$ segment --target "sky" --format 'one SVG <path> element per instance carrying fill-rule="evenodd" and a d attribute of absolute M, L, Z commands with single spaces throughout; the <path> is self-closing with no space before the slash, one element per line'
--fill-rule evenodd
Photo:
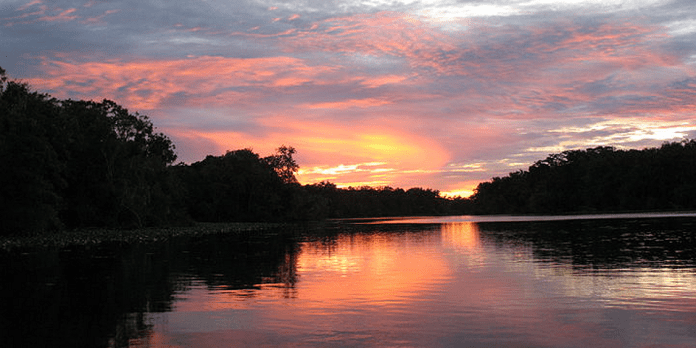
<path fill-rule="evenodd" d="M 507 1 L 451 0 L 117 0 L 0 0 L 0 66 L 13 78 L 60 99 L 111 100 L 150 119 L 175 144 L 179 162 L 191 163 L 232 150 L 248 148 L 266 157 L 282 145 L 295 146 L 299 181 L 304 184 L 329 181 L 339 186 L 431 187 L 447 195 L 469 196 L 478 183 L 522 169 L 557 152 L 601 146 L 640 149 L 696 137 L 696 0 L 511 0 Z"/>

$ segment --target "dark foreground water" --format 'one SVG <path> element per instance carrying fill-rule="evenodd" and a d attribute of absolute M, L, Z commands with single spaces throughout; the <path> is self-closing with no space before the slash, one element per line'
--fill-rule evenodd
<path fill-rule="evenodd" d="M 217 235 L 171 238 L 157 242 L 26 249 L 0 253 L 0 347 L 227 347 L 248 346 L 533 347 L 696 347 L 696 217 L 629 218 L 561 220 L 549 217 L 534 221 L 508 221 L 526 219 L 453 217 L 433 219 L 331 222 L 267 234 Z"/>

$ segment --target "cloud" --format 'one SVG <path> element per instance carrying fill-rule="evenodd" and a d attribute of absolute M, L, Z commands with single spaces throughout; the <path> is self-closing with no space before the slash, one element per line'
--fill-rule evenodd
<path fill-rule="evenodd" d="M 72 21 L 81 17 L 77 8 L 71 7 L 66 9 L 52 3 L 47 4 L 42 1 L 36 0 L 27 3 L 16 8 L 13 15 L 9 17 L 0 18 L 0 23 L 7 27 L 18 25 L 26 25 L 41 22 L 67 22 Z M 4 8 L 11 8 L 9 5 Z"/>
<path fill-rule="evenodd" d="M 367 98 L 365 99 L 353 99 L 335 102 L 318 103 L 310 104 L 306 104 L 305 107 L 312 109 L 345 109 L 355 107 L 362 108 L 380 106 L 390 104 L 391 102 L 374 98 Z"/>
<path fill-rule="evenodd" d="M 39 85 L 60 96 L 72 96 L 77 95 L 83 98 L 115 98 L 132 108 L 149 110 L 165 106 L 161 103 L 175 101 L 182 106 L 193 104 L 197 105 L 214 106 L 221 102 L 233 104 L 237 101 L 244 102 L 244 98 L 253 98 L 253 92 L 246 93 L 249 89 L 260 88 L 271 89 L 296 86 L 311 82 L 317 75 L 330 71 L 332 67 L 307 65 L 301 59 L 290 57 L 251 58 L 247 59 L 205 56 L 184 59 L 123 61 L 116 60 L 97 62 L 60 61 L 44 59 L 43 68 L 44 76 L 27 80 L 34 85 Z"/>
<path fill-rule="evenodd" d="M 297 2 L 257 1 L 154 2 L 129 0 L 75 4 L 69 0 L 9 2 L 0 20 L 0 33 L 5 51 L 0 63 L 11 74 L 58 98 L 91 99 L 110 98 L 130 109 L 148 113 L 158 127 L 175 139 L 183 161 L 200 160 L 206 155 L 249 146 L 266 155 L 283 143 L 297 147 L 308 182 L 326 177 L 340 184 L 368 182 L 401 186 L 428 186 L 449 191 L 470 190 L 472 182 L 525 167 L 554 150 L 603 145 L 644 147 L 694 134 L 693 111 L 696 105 L 696 57 L 693 2 L 687 1 L 449 1 L 346 1 L 306 0 Z"/>

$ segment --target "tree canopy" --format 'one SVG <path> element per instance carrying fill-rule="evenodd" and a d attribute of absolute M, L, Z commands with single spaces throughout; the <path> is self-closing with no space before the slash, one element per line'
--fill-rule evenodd
<path fill-rule="evenodd" d="M 290 196 L 289 185 L 298 183 L 294 175 L 298 167 L 291 155 L 295 153 L 295 148 L 281 146 L 275 155 L 263 158 L 249 149 L 229 151 L 224 156 L 208 156 L 202 161 L 194 163 L 189 166 L 181 164 L 173 168 L 186 188 L 185 199 L 187 209 L 192 218 L 201 221 L 265 221 L 283 219 L 288 215 Z"/>
<path fill-rule="evenodd" d="M 0 158 L 5 169 L 0 172 L 0 230 L 14 232 L 34 232 L 65 227 L 98 226 L 142 226 L 165 220 L 176 218 L 171 199 L 175 186 L 166 167 L 176 160 L 173 143 L 164 135 L 156 132 L 147 116 L 135 115 L 108 99 L 101 102 L 60 100 L 30 90 L 26 84 L 7 80 L 3 69 L 0 90 Z"/>
<path fill-rule="evenodd" d="M 660 147 L 641 150 L 619 150 L 613 147 L 597 147 L 584 150 L 572 150 L 550 155 L 546 159 L 537 161 L 527 170 L 514 172 L 503 178 L 497 177 L 479 184 L 472 198 L 473 212 L 480 214 L 499 213 L 553 213 L 664 210 L 686 210 L 696 208 L 696 140 L 684 140 L 680 142 L 666 143 Z"/>

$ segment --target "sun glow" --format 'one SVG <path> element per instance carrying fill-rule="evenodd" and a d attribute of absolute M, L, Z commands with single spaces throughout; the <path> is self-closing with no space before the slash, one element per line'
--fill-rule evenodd
<path fill-rule="evenodd" d="M 447 191 L 443 191 L 442 190 L 441 195 L 445 197 L 452 197 L 450 198 L 458 197 L 462 197 L 464 198 L 469 197 L 474 194 L 474 190 L 472 189 L 456 189 L 454 190 Z"/>
<path fill-rule="evenodd" d="M 439 172 L 449 159 L 449 152 L 433 140 L 375 123 L 369 126 L 347 126 L 342 124 L 299 121 L 288 123 L 279 118 L 273 118 L 262 121 L 274 126 L 274 131 L 260 136 L 253 136 L 243 132 L 227 131 L 208 131 L 184 129 L 178 129 L 171 132 L 177 138 L 191 143 L 202 144 L 212 147 L 215 154 L 222 154 L 227 150 L 249 148 L 263 156 L 274 152 L 276 147 L 282 144 L 288 144 L 300 150 L 297 159 L 301 167 L 296 176 L 301 184 L 308 184 L 329 181 L 340 187 L 353 186 L 418 186 L 417 182 L 409 183 L 400 182 L 404 177 L 425 176 Z M 288 140 L 287 134 L 292 134 L 292 144 Z"/>

